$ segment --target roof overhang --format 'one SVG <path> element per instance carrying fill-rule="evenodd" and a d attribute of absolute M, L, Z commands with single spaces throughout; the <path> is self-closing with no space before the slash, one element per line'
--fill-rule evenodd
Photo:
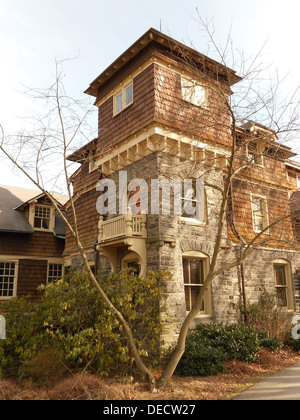
<path fill-rule="evenodd" d="M 156 43 L 161 45 L 177 55 L 179 54 L 191 61 L 195 63 L 203 63 L 205 60 L 205 66 L 213 71 L 217 71 L 228 78 L 229 86 L 231 86 L 243 79 L 237 75 L 235 71 L 185 45 L 162 33 L 152 28 L 151 28 L 134 43 L 93 81 L 85 92 L 86 94 L 97 97 L 99 88 L 128 62 L 151 43 Z"/>

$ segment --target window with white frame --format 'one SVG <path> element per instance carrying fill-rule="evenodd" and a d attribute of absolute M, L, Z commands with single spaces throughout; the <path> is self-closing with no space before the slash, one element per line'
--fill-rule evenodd
<path fill-rule="evenodd" d="M 183 254 L 182 265 L 183 263 L 183 273 L 184 287 L 186 307 L 187 312 L 191 311 L 195 304 L 197 298 L 202 288 L 203 288 L 208 268 L 208 259 L 205 255 L 200 252 L 194 251 L 190 251 Z M 202 306 L 199 313 L 200 316 L 207 315 L 211 315 L 211 299 L 210 290 L 207 289 L 205 292 L 203 301 Z"/>
<path fill-rule="evenodd" d="M 52 283 L 58 280 L 62 279 L 63 275 L 63 265 L 61 264 L 49 264 L 48 269 L 48 280 L 47 278 L 48 283 Z"/>
<path fill-rule="evenodd" d="M 195 105 L 203 108 L 207 108 L 208 105 L 207 100 L 207 90 L 204 86 L 197 82 L 193 80 L 183 77 L 181 77 L 181 87 L 182 99 Z"/>
<path fill-rule="evenodd" d="M 35 205 L 34 214 L 34 228 L 39 229 L 50 230 L 51 214 L 51 208 L 48 206 L 39 205 Z"/>
<path fill-rule="evenodd" d="M 284 308 L 292 310 L 293 308 L 293 301 L 292 286 L 290 266 L 289 263 L 283 260 L 276 260 L 273 264 L 274 277 L 276 294 L 277 298 L 277 302 L 278 306 Z"/>
<path fill-rule="evenodd" d="M 120 112 L 133 103 L 133 84 L 131 81 L 131 83 L 121 89 L 114 97 L 114 115 L 118 114 Z"/>
<path fill-rule="evenodd" d="M 15 296 L 16 281 L 17 275 L 17 264 L 16 262 L 6 261 L 0 261 L 0 300 L 3 299 L 7 299 L 11 298 Z"/>
<path fill-rule="evenodd" d="M 252 211 L 253 229 L 255 233 L 259 233 L 264 230 L 268 226 L 269 222 L 268 213 L 267 198 L 265 197 L 252 195 L 251 198 Z M 267 229 L 264 233 L 268 233 Z"/>
<path fill-rule="evenodd" d="M 186 218 L 198 220 L 200 222 L 205 223 L 206 221 L 207 208 L 206 201 L 206 196 L 204 187 L 204 183 L 200 180 L 192 179 L 194 180 L 190 180 L 190 186 L 186 182 L 187 187 L 184 191 L 184 195 L 182 198 L 182 217 Z"/>

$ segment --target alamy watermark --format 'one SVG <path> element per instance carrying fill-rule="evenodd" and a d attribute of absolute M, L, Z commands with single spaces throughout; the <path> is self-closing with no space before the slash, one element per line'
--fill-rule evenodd
<path fill-rule="evenodd" d="M 173 214 L 197 219 L 199 221 L 204 221 L 205 215 L 205 202 L 204 179 L 174 179 L 170 180 L 166 178 L 158 179 L 151 179 L 149 183 L 143 179 L 134 179 L 128 182 L 128 176 L 126 171 L 119 171 L 118 188 L 115 182 L 111 179 L 106 178 L 99 181 L 97 185 L 96 190 L 103 193 L 99 197 L 96 204 L 99 215 L 113 214 L 126 215 L 130 209 L 132 214 L 160 214 Z"/>

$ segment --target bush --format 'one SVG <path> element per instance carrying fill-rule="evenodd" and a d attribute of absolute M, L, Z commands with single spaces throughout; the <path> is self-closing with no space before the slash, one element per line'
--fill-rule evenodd
<path fill-rule="evenodd" d="M 0 378 L 6 376 L 14 376 L 18 375 L 19 369 L 22 364 L 22 360 L 28 360 L 35 356 L 37 343 L 35 336 L 40 330 L 33 316 L 35 305 L 23 299 L 13 299 L 6 302 L 2 302 L 0 306 L 0 313 L 5 314 L 7 334 L 6 332 L 6 340 L 0 340 Z"/>
<path fill-rule="evenodd" d="M 182 375 L 194 375 L 205 376 L 214 375 L 225 370 L 225 365 L 226 355 L 223 350 L 213 346 L 211 341 L 202 337 L 196 333 L 191 333 L 187 340 L 185 352 L 176 369 L 176 373 Z"/>
<path fill-rule="evenodd" d="M 234 359 L 238 359 L 247 362 L 251 362 L 256 360 L 258 352 L 260 348 L 258 333 L 254 330 L 243 325 L 208 324 L 208 325 L 203 324 L 198 326 L 196 330 L 190 333 L 187 339 L 185 352 L 177 368 L 177 373 L 185 375 L 200 375 L 204 376 L 218 373 L 223 371 L 225 366 L 224 364 L 225 360 Z"/>
<path fill-rule="evenodd" d="M 281 348 L 283 345 L 283 340 L 280 339 L 276 337 L 267 337 L 269 336 L 265 333 L 263 333 L 259 332 L 259 340 L 261 347 L 263 347 L 267 349 L 272 352 L 274 352 Z"/>
<path fill-rule="evenodd" d="M 86 274 L 73 271 L 65 281 L 59 281 L 43 287 L 44 296 L 40 304 L 30 305 L 25 301 L 18 300 L 7 302 L 5 306 L 7 325 L 7 340 L 0 341 L 0 353 L 2 374 L 19 373 L 22 362 L 34 359 L 39 350 L 52 349 L 59 358 L 63 360 L 69 369 L 86 368 L 90 371 L 98 373 L 102 376 L 107 376 L 112 369 L 118 368 L 122 365 L 132 365 L 133 360 L 120 324 L 116 317 L 111 313 Z M 155 273 L 149 273 L 148 278 L 139 278 L 133 270 L 98 278 L 101 285 L 113 303 L 121 312 L 131 328 L 141 355 L 148 356 L 148 351 L 154 351 L 159 341 L 161 332 L 160 317 L 160 303 L 164 296 L 164 292 L 160 286 L 160 275 Z"/>
<path fill-rule="evenodd" d="M 242 311 L 247 317 L 247 325 L 258 331 L 266 334 L 270 338 L 276 337 L 277 339 L 284 340 L 287 332 L 291 330 L 291 326 L 292 314 L 277 306 L 277 296 L 266 292 L 261 295 L 259 302 L 248 306 L 246 311 Z"/>

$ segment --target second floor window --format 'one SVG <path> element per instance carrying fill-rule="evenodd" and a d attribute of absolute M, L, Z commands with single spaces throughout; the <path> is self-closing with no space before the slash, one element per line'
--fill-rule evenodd
<path fill-rule="evenodd" d="M 34 228 L 41 229 L 49 230 L 50 228 L 50 224 L 51 214 L 50 207 L 49 207 L 38 205 L 35 206 L 34 215 Z"/>
<path fill-rule="evenodd" d="M 259 233 L 267 227 L 269 222 L 268 221 L 268 214 L 267 201 L 266 197 L 256 196 L 252 196 L 251 201 L 252 207 L 252 211 L 253 229 L 255 233 Z M 267 231 L 263 233 L 268 233 Z"/>
<path fill-rule="evenodd" d="M 130 83 L 130 84 L 126 86 L 119 92 L 114 96 L 114 114 L 118 114 L 120 112 L 128 106 L 133 102 L 133 83 Z"/>

